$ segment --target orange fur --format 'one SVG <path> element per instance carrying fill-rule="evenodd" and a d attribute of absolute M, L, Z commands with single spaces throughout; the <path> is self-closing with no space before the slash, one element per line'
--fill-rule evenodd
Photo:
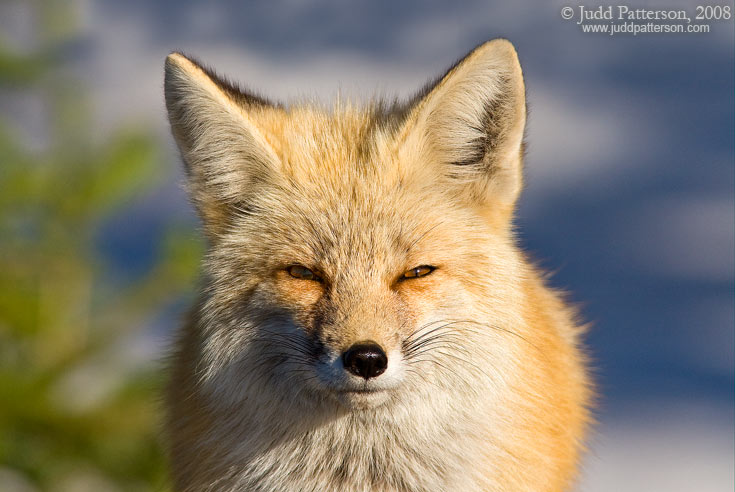
<path fill-rule="evenodd" d="M 284 108 L 243 92 L 179 53 L 170 55 L 166 65 L 166 97 L 172 129 L 186 164 L 192 198 L 203 220 L 210 248 L 205 259 L 202 295 L 178 341 L 168 395 L 168 434 L 177 491 L 221 490 L 564 491 L 572 485 L 587 423 L 591 391 L 579 345 L 580 328 L 571 309 L 543 281 L 543 277 L 517 248 L 512 229 L 513 208 L 521 188 L 522 142 L 526 115 L 523 76 L 511 43 L 497 39 L 476 48 L 424 94 L 403 105 L 358 107 L 340 102 L 331 110 L 305 105 Z M 384 351 L 388 367 L 380 374 L 348 373 L 346 351 L 367 340 Z M 423 276 L 407 278 L 402 274 L 424 264 Z M 301 278 L 289 270 L 294 264 L 315 277 Z"/>

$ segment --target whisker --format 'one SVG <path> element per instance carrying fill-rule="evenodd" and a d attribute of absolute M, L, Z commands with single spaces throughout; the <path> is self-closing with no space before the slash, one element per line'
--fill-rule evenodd
<path fill-rule="evenodd" d="M 489 378 L 492 377 L 482 367 L 472 360 L 472 356 L 465 343 L 468 339 L 465 335 L 483 335 L 494 331 L 516 337 L 529 345 L 546 357 L 542 350 L 538 346 L 522 335 L 510 329 L 472 320 L 452 319 L 445 319 L 429 322 L 419 327 L 408 335 L 402 342 L 403 353 L 407 364 L 407 369 L 414 374 L 423 374 L 414 367 L 418 364 L 431 363 L 442 369 L 455 375 L 460 376 L 459 368 L 479 374 Z"/>
<path fill-rule="evenodd" d="M 491 329 L 512 335 L 518 338 L 531 346 L 539 352 L 542 356 L 546 357 L 546 355 L 541 348 L 529 340 L 527 338 L 512 330 L 489 324 L 482 323 L 470 320 L 464 320 L 463 323 L 468 323 Z"/>

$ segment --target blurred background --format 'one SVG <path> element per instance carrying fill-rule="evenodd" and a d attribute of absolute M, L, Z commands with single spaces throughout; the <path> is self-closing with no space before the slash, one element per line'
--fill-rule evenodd
<path fill-rule="evenodd" d="M 168 341 L 193 295 L 202 247 L 196 218 L 184 194 L 180 163 L 167 126 L 162 90 L 164 57 L 172 50 L 183 50 L 271 98 L 285 100 L 308 95 L 327 102 L 339 92 L 360 99 L 373 94 L 406 97 L 481 41 L 502 36 L 514 42 L 523 64 L 529 99 L 527 185 L 518 220 L 522 243 L 544 267 L 554 272 L 553 285 L 569 290 L 592 327 L 587 338 L 600 392 L 597 426 L 579 485 L 579 491 L 679 491 L 716 492 L 734 490 L 734 282 L 735 262 L 733 20 L 710 21 L 709 33 L 608 35 L 586 33 L 559 14 L 567 2 L 303 1 L 244 2 L 3 0 L 0 11 L 0 491 L 141 491 L 169 489 L 159 434 L 162 369 Z M 658 0 L 635 6 L 686 8 L 694 16 L 692 3 Z"/>

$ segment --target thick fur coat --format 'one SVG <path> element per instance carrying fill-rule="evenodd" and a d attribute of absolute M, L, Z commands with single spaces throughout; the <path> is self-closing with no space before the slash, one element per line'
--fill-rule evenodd
<path fill-rule="evenodd" d="M 244 91 L 178 52 L 166 60 L 165 91 L 172 131 L 185 163 L 191 197 L 202 219 L 208 243 L 200 298 L 178 340 L 168 393 L 168 435 L 175 488 L 179 491 L 563 491 L 572 485 L 588 420 L 589 384 L 579 346 L 580 327 L 569 309 L 517 247 L 512 226 L 514 206 L 522 186 L 523 139 L 526 114 L 524 81 L 515 50 L 507 40 L 494 40 L 478 47 L 406 104 L 373 103 L 365 108 L 338 101 L 331 110 L 306 104 L 277 105 Z M 386 365 L 370 373 L 350 372 L 346 356 L 352 346 L 369 340 Z"/>

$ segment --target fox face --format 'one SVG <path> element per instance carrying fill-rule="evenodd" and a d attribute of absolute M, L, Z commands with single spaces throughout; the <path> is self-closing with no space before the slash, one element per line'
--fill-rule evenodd
<path fill-rule="evenodd" d="M 488 489 L 488 477 L 519 477 L 522 473 L 499 471 L 518 446 L 527 446 L 520 428 L 537 419 L 553 429 L 569 421 L 568 449 L 558 468 L 571 467 L 584 418 L 585 382 L 576 352 L 576 330 L 561 302 L 541 286 L 513 240 L 511 215 L 522 184 L 521 165 L 526 112 L 523 79 L 515 51 L 508 41 L 497 40 L 481 45 L 413 99 L 403 104 L 370 103 L 366 108 L 339 101 L 332 109 L 297 104 L 287 108 L 246 92 L 179 53 L 166 59 L 166 101 L 173 133 L 185 163 L 190 194 L 201 218 L 208 243 L 202 297 L 182 340 L 171 391 L 171 432 L 180 434 L 172 455 L 187 483 L 232 483 L 230 490 L 258 486 L 262 490 L 348 487 L 354 490 L 426 490 L 426 479 L 439 491 L 463 483 L 463 490 Z M 540 402 L 547 387 L 558 385 L 560 378 L 571 380 L 575 397 L 563 394 L 564 415 L 549 417 Z M 288 464 L 276 456 L 288 451 L 271 436 L 277 434 L 306 457 L 289 461 L 307 482 L 286 482 Z M 349 460 L 333 466 L 327 453 L 318 451 L 320 442 L 348 449 Z M 554 438 L 539 437 L 528 457 L 561 452 Z M 439 455 L 406 455 L 401 463 L 386 442 L 404 449 L 425 449 Z M 270 455 L 281 472 L 264 476 L 258 467 Z M 370 460 L 353 454 L 357 444 L 369 447 Z M 504 434 L 517 441 L 498 448 Z M 560 356 L 550 366 L 548 350 Z M 209 463 L 195 473 L 194 461 Z M 448 441 L 466 436 L 461 446 Z M 536 466 L 529 457 L 528 477 Z M 563 484 L 571 472 L 558 473 Z"/>

